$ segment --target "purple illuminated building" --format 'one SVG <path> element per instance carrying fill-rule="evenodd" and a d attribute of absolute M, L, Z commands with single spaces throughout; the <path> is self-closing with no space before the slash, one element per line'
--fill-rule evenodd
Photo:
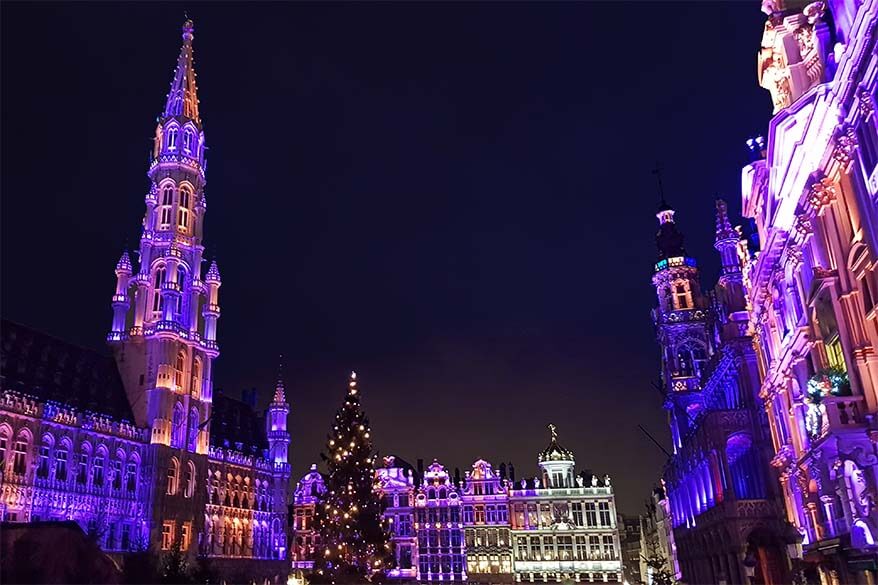
<path fill-rule="evenodd" d="M 389 573 L 390 579 L 429 582 L 511 583 L 518 582 L 621 582 L 622 572 L 614 493 L 608 476 L 601 480 L 589 474 L 576 475 L 573 453 L 560 445 L 552 425 L 552 435 L 549 445 L 538 456 L 540 476 L 514 482 L 511 465 L 501 464 L 497 472 L 488 461 L 476 460 L 464 478 L 456 479 L 436 460 L 424 471 L 420 461 L 417 470 L 399 457 L 388 456 L 375 471 L 375 492 L 383 501 L 385 518 L 389 519 L 391 543 L 396 563 Z M 313 565 L 316 534 L 312 526 L 313 511 L 326 487 L 314 464 L 297 486 L 293 515 L 296 529 L 293 549 L 294 567 L 308 571 Z"/>
<path fill-rule="evenodd" d="M 771 446 L 759 393 L 760 376 L 749 323 L 741 268 L 748 257 L 747 245 L 729 222 L 725 202 L 716 201 L 715 249 L 719 252 L 722 268 L 718 283 L 712 291 L 702 292 L 697 261 L 686 252 L 673 209 L 663 201 L 657 213 L 659 228 L 656 238 L 659 254 L 652 279 L 659 303 L 653 314 L 662 360 L 661 372 L 674 450 L 664 471 L 677 557 L 669 560 L 679 579 L 693 583 L 745 583 L 752 572 L 756 583 L 787 583 L 789 569 L 784 550 L 789 537 L 782 517 L 777 487 L 770 473 Z"/>
<path fill-rule="evenodd" d="M 263 419 L 255 415 L 255 394 L 240 402 L 214 392 L 212 367 L 219 350 L 216 339 L 221 279 L 216 261 L 203 271 L 206 167 L 205 142 L 193 64 L 194 25 L 188 20 L 183 27 L 183 43 L 164 109 L 159 116 L 147 175 L 150 181 L 136 262 L 124 251 L 115 267 L 117 286 L 112 298 L 113 318 L 109 337 L 113 360 L 10 323 L 3 326 L 3 394 L 0 403 L 0 512 L 7 521 L 74 519 L 97 534 L 104 549 L 119 552 L 147 545 L 165 551 L 177 540 L 186 554 L 215 557 L 220 568 L 226 560 L 255 559 L 275 560 L 279 575 L 287 557 L 287 506 L 290 498 L 287 417 L 290 410 L 280 381 Z M 261 566 L 271 573 L 271 562 Z"/>
<path fill-rule="evenodd" d="M 767 18 L 758 61 L 759 81 L 771 94 L 774 110 L 766 138 L 750 140 L 753 161 L 742 172 L 743 213 L 754 220 L 761 251 L 747 263 L 744 273 L 751 328 L 762 377 L 758 392 L 766 412 L 775 455 L 771 462 L 779 475 L 786 516 L 796 528 L 805 553 L 801 567 L 810 581 L 825 583 L 878 583 L 878 353 L 878 281 L 875 274 L 878 244 L 878 115 L 875 111 L 878 74 L 878 1 L 830 0 L 826 2 L 763 2 Z"/>

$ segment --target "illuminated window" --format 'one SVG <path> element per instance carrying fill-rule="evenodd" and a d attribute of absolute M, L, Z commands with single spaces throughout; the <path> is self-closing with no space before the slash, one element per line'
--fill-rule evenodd
<path fill-rule="evenodd" d="M 587 553 L 586 542 L 586 537 L 583 535 L 578 535 L 575 537 L 576 555 L 576 560 L 583 561 L 588 559 Z"/>
<path fill-rule="evenodd" d="M 168 150 L 175 150 L 177 142 L 178 130 L 177 128 L 171 128 L 168 130 L 167 141 L 167 146 Z"/>
<path fill-rule="evenodd" d="M 586 521 L 586 525 L 590 527 L 597 526 L 597 516 L 596 507 L 594 503 L 585 503 Z"/>
<path fill-rule="evenodd" d="M 597 536 L 589 536 L 589 558 L 592 560 L 599 560 L 601 556 L 600 542 L 600 538 Z"/>
<path fill-rule="evenodd" d="M 25 474 L 26 470 L 26 463 L 27 441 L 20 439 L 14 443 L 13 466 L 13 473 L 21 475 Z"/>
<path fill-rule="evenodd" d="M 181 540 L 180 545 L 182 551 L 188 551 L 190 544 L 191 524 L 188 522 L 184 522 L 181 527 Z"/>
<path fill-rule="evenodd" d="M 183 138 L 184 139 L 183 146 L 185 153 L 191 153 L 193 140 L 193 135 L 191 131 L 187 129 L 184 133 Z"/>
<path fill-rule="evenodd" d="M 600 521 L 602 526 L 612 526 L 611 517 L 609 506 L 609 503 L 605 502 L 600 502 L 599 507 Z"/>
<path fill-rule="evenodd" d="M 825 344 L 827 355 L 827 357 L 830 367 L 840 369 L 847 372 L 847 370 L 842 347 L 839 336 L 835 336 L 833 339 Z"/>
<path fill-rule="evenodd" d="M 44 443 L 40 448 L 39 455 L 39 462 L 36 473 L 38 478 L 47 478 L 49 475 L 49 461 L 50 447 Z"/>
<path fill-rule="evenodd" d="M 674 299 L 675 309 L 682 310 L 691 308 L 689 289 L 688 284 L 684 281 L 677 281 L 674 286 Z"/>
<path fill-rule="evenodd" d="M 557 540 L 558 556 L 558 560 L 573 560 L 573 536 L 558 536 Z"/>
<path fill-rule="evenodd" d="M 177 487 L 179 474 L 179 462 L 174 456 L 170 462 L 167 470 L 167 474 L 166 495 L 175 495 L 177 491 Z"/>
<path fill-rule="evenodd" d="M 177 224 L 179 230 L 184 232 L 188 231 L 189 223 L 190 205 L 191 195 L 188 189 L 182 188 L 180 190 L 180 200 L 178 208 L 178 213 Z"/>
<path fill-rule="evenodd" d="M 186 484 L 184 494 L 185 498 L 189 498 L 193 497 L 195 491 L 196 475 L 195 464 L 190 460 L 187 465 L 185 479 Z"/>
<path fill-rule="evenodd" d="M 67 474 L 68 452 L 65 448 L 55 450 L 55 479 L 58 481 L 67 481 Z"/>
<path fill-rule="evenodd" d="M 123 462 L 119 460 L 114 460 L 112 463 L 113 475 L 112 482 L 112 486 L 114 490 L 119 490 L 122 488 L 123 478 Z"/>
<path fill-rule="evenodd" d="M 137 478 L 137 466 L 135 462 L 129 462 L 126 467 L 126 490 L 131 493 L 136 492 Z"/>
<path fill-rule="evenodd" d="M 160 211 L 160 225 L 163 229 L 169 227 L 171 220 L 171 208 L 173 201 L 173 189 L 169 184 L 163 188 L 162 195 L 162 201 Z"/>
<path fill-rule="evenodd" d="M 616 556 L 614 544 L 614 540 L 613 536 L 609 535 L 605 535 L 603 538 L 603 558 L 606 560 L 614 560 Z"/>
<path fill-rule="evenodd" d="M 161 293 L 162 286 L 165 281 L 166 272 L 163 267 L 156 270 L 153 285 L 153 312 L 157 314 L 153 318 L 159 319 L 163 306 L 163 301 Z"/>
<path fill-rule="evenodd" d="M 173 542 L 174 525 L 173 522 L 165 522 L 162 527 L 162 550 L 170 550 L 172 546 Z"/>
<path fill-rule="evenodd" d="M 7 453 L 9 446 L 9 437 L 5 434 L 0 434 L 0 474 L 4 471 L 7 458 Z"/>
<path fill-rule="evenodd" d="M 195 452 L 197 448 L 198 430 L 200 416 L 197 409 L 193 407 L 190 411 L 188 436 L 189 438 L 188 448 L 190 451 Z"/>
<path fill-rule="evenodd" d="M 99 455 L 94 458 L 92 470 L 92 484 L 96 486 L 103 486 L 104 476 L 104 456 Z"/>
<path fill-rule="evenodd" d="M 183 373 L 184 369 L 185 357 L 184 353 L 181 350 L 177 355 L 174 368 L 174 376 L 175 390 L 180 391 L 183 386 Z"/>

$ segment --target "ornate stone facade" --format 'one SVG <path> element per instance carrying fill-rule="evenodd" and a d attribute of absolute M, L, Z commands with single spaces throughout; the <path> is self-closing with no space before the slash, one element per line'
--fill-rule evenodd
<path fill-rule="evenodd" d="M 770 444 L 760 418 L 759 373 L 748 320 L 742 265 L 749 255 L 739 233 L 729 222 L 725 201 L 717 200 L 715 247 L 720 256 L 722 268 L 717 286 L 706 295 L 701 292 L 697 262 L 687 254 L 671 208 L 663 201 L 657 214 L 660 226 L 657 238 L 659 256 L 653 279 L 659 303 L 653 314 L 662 360 L 662 383 L 674 447 L 663 474 L 673 534 L 664 538 L 662 552 L 677 555 L 666 560 L 679 579 L 694 583 L 745 582 L 751 569 L 757 583 L 783 583 L 788 576 L 785 552 L 785 529 L 779 510 L 777 491 L 769 472 Z"/>
<path fill-rule="evenodd" d="M 804 545 L 805 576 L 826 583 L 871 583 L 878 579 L 878 509 L 878 457 L 876 451 L 878 400 L 878 329 L 876 325 L 878 229 L 878 124 L 874 111 L 878 64 L 875 59 L 878 21 L 878 2 L 841 2 L 825 2 L 832 16 L 834 48 L 821 41 L 807 47 L 817 52 L 811 58 L 828 64 L 822 76 L 804 82 L 803 89 L 780 101 L 772 89 L 775 106 L 763 155 L 743 169 L 743 210 L 755 223 L 762 250 L 745 266 L 750 318 L 762 376 L 760 389 L 774 450 L 773 465 L 779 476 L 787 518 L 796 526 Z M 792 6 L 770 15 L 768 21 L 807 23 L 819 29 L 824 2 L 802 9 Z"/>

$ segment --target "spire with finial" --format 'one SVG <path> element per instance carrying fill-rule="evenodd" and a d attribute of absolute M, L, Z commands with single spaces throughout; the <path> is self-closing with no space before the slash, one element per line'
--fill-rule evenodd
<path fill-rule="evenodd" d="M 728 217 L 728 211 L 726 202 L 717 196 L 716 203 L 716 237 L 715 241 L 718 243 L 723 240 L 733 240 L 736 245 L 739 238 L 737 233 L 733 228 Z"/>
<path fill-rule="evenodd" d="M 210 265 L 205 277 L 205 282 L 221 282 L 221 279 L 217 264 L 215 260 L 213 260 Z"/>
<path fill-rule="evenodd" d="M 128 251 L 124 250 L 116 266 L 116 272 L 123 271 L 131 274 L 132 268 L 132 263 Z"/>
<path fill-rule="evenodd" d="M 199 112 L 199 104 L 197 96 L 197 87 L 195 79 L 193 48 L 192 44 L 194 37 L 194 24 L 192 20 L 187 18 L 182 27 L 183 42 L 163 114 L 165 118 L 182 116 L 190 119 L 200 127 L 201 123 Z"/>
<path fill-rule="evenodd" d="M 276 388 L 273 401 L 276 404 L 282 404 L 286 403 L 285 394 L 285 389 L 283 379 L 283 356 L 282 353 L 279 357 L 278 373 L 277 378 Z"/>

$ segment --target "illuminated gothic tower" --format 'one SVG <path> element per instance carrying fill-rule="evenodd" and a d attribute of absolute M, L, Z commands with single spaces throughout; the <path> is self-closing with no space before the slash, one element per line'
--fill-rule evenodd
<path fill-rule="evenodd" d="M 116 268 L 117 288 L 113 300 L 114 317 L 109 339 L 114 349 L 137 424 L 151 427 L 153 443 L 177 446 L 186 443 L 190 450 L 206 453 L 208 433 L 196 430 L 208 418 L 211 399 L 211 362 L 218 354 L 216 339 L 216 322 L 219 316 L 218 291 L 221 281 L 217 266 L 213 262 L 202 278 L 202 236 L 205 211 L 205 149 L 193 63 L 193 24 L 188 20 L 183 27 L 183 43 L 165 107 L 158 121 L 148 174 L 151 184 L 148 193 L 139 250 L 139 271 L 134 275 L 128 254 L 124 252 Z"/>
<path fill-rule="evenodd" d="M 219 315 L 218 290 L 222 281 L 215 263 L 202 275 L 205 168 L 205 146 L 193 64 L 193 23 L 187 20 L 183 26 L 183 43 L 163 112 L 159 117 L 147 176 L 150 182 L 138 254 L 140 264 L 135 274 L 128 254 L 124 252 L 116 267 L 117 285 L 113 301 L 114 318 L 109 338 L 137 425 L 150 428 L 153 447 L 150 464 L 154 471 L 152 542 L 160 540 L 159 530 L 169 523 L 180 527 L 173 532 L 190 536 L 200 531 L 201 520 L 193 511 L 201 508 L 202 489 L 190 494 L 189 479 L 206 474 L 212 387 L 211 364 L 218 354 L 215 325 Z"/>
<path fill-rule="evenodd" d="M 710 353 L 710 342 L 707 301 L 702 294 L 699 282 L 699 273 L 695 259 L 687 256 L 683 243 L 683 236 L 678 229 L 674 220 L 675 211 L 663 200 L 656 215 L 660 225 L 656 238 L 659 255 L 652 280 L 658 296 L 658 306 L 653 312 L 658 341 L 662 350 L 662 385 L 667 397 L 665 406 L 670 412 L 670 420 L 674 449 L 679 448 L 680 438 L 703 405 L 699 385 L 700 372 Z"/>
<path fill-rule="evenodd" d="M 288 460 L 288 452 L 290 441 L 290 434 L 287 429 L 287 421 L 289 413 L 289 405 L 286 401 L 283 380 L 279 377 L 275 393 L 272 401 L 268 407 L 265 419 L 266 423 L 266 432 L 269 448 L 269 461 L 274 464 L 281 463 L 286 464 Z"/>

